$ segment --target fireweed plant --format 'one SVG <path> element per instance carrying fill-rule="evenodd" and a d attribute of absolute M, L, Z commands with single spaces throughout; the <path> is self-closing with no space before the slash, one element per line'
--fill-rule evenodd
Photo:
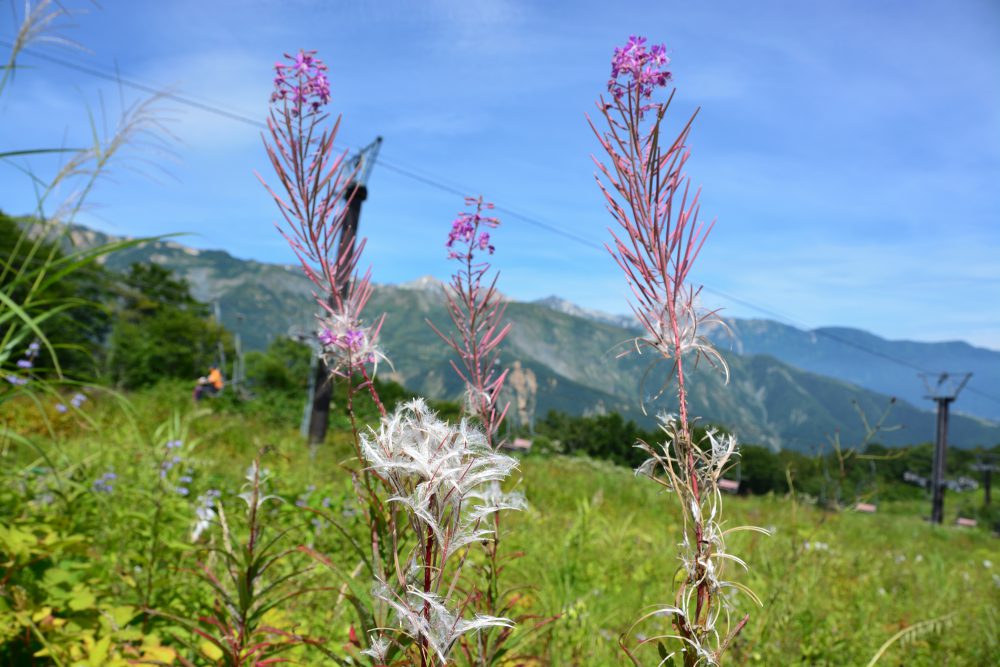
<path fill-rule="evenodd" d="M 670 144 L 663 141 L 662 125 L 674 93 L 659 102 L 654 95 L 672 79 L 664 45 L 646 46 L 646 39 L 632 36 L 624 47 L 615 49 L 608 89 L 611 98 L 600 97 L 597 107 L 607 126 L 601 131 L 587 118 L 607 157 L 607 165 L 594 158 L 598 168 L 597 181 L 619 230 L 611 231 L 613 243 L 606 246 L 623 272 L 633 293 L 632 307 L 646 333 L 632 342 L 635 353 L 650 352 L 671 364 L 669 379 L 675 380 L 679 416 L 660 414 L 659 421 L 666 438 L 660 444 L 637 443 L 651 457 L 636 470 L 675 494 L 684 521 L 678 555 L 681 565 L 670 580 L 677 583 L 673 605 L 660 606 L 640 617 L 619 640 L 622 648 L 634 665 L 640 665 L 644 647 L 656 644 L 656 664 L 671 664 L 678 655 L 686 667 L 720 664 L 727 649 L 749 620 L 749 614 L 737 617 L 733 594 L 739 590 L 759 605 L 759 598 L 743 584 L 724 579 L 728 561 L 746 568 L 744 561 L 726 551 L 725 537 L 737 530 L 767 531 L 754 527 L 722 528 L 722 497 L 717 483 L 737 449 L 735 437 L 709 429 L 699 441 L 693 435 L 694 418 L 688 414 L 687 371 L 702 358 L 729 375 L 724 359 L 700 333 L 707 326 L 721 323 L 715 312 L 702 311 L 697 303 L 700 290 L 689 283 L 689 274 L 712 226 L 699 222 L 699 191 L 693 191 L 682 171 L 690 154 L 686 144 L 693 116 Z M 632 638 L 637 627 L 659 617 L 670 617 L 673 628 L 639 639 Z"/>
<path fill-rule="evenodd" d="M 360 276 L 356 267 L 365 242 L 337 244 L 347 232 L 346 215 L 353 192 L 352 175 L 345 170 L 344 154 L 334 156 L 333 146 L 340 119 L 329 129 L 322 129 L 328 117 L 322 110 L 331 98 L 326 65 L 311 52 L 302 51 L 277 64 L 265 148 L 282 187 L 284 196 L 264 184 L 278 206 L 288 230 L 279 227 L 315 287 L 314 296 L 321 307 L 317 339 L 330 372 L 348 382 L 347 410 L 350 417 L 359 468 L 350 470 L 370 540 L 365 548 L 332 515 L 309 508 L 338 529 L 360 558 L 359 566 L 344 579 L 341 595 L 354 605 L 366 649 L 356 652 L 378 666 L 401 660 L 406 664 L 444 665 L 457 641 L 467 633 L 511 622 L 488 614 L 464 618 L 468 601 L 452 602 L 468 549 L 483 542 L 491 532 L 480 524 L 500 507 L 484 500 L 489 485 L 503 481 L 517 462 L 494 451 L 491 436 L 464 421 L 456 428 L 438 419 L 422 401 L 410 402 L 388 415 L 378 396 L 373 379 L 378 363 L 386 359 L 376 343 L 383 317 L 367 326 L 360 315 L 372 292 L 369 271 Z M 352 399 L 357 391 L 368 390 L 381 415 L 381 425 L 362 434 L 356 422 Z M 374 587 L 363 595 L 356 580 L 366 570 Z M 499 384 L 490 378 L 482 388 L 499 391 Z M 336 570 L 331 560 L 315 554 L 318 560 Z M 351 643 L 362 644 L 352 629 Z M 499 423 L 491 414 L 489 424 Z"/>
<path fill-rule="evenodd" d="M 511 324 L 504 321 L 506 305 L 496 288 L 498 272 L 490 280 L 491 263 L 480 259 L 480 253 L 495 253 L 489 230 L 499 228 L 500 220 L 488 214 L 495 206 L 480 197 L 466 197 L 465 204 L 471 210 L 460 212 L 453 222 L 446 243 L 448 258 L 459 264 L 446 291 L 447 308 L 455 329 L 447 335 L 427 320 L 428 324 L 456 355 L 449 363 L 465 385 L 465 413 L 482 425 L 490 450 L 496 452 L 501 444 L 498 433 L 509 406 L 498 403 L 508 371 L 500 367 L 499 346 L 511 329 Z M 501 510 L 520 510 L 527 507 L 522 493 L 504 491 L 497 480 L 472 493 L 484 507 L 491 507 L 492 537 L 483 543 L 486 554 L 481 583 L 474 584 L 471 602 L 479 610 L 492 616 L 505 616 L 511 613 L 519 600 L 513 591 L 501 591 L 500 580 L 506 558 L 500 556 L 501 526 Z M 487 631 L 475 634 L 475 642 L 462 641 L 462 651 L 470 664 L 492 665 L 507 656 L 513 626 L 498 627 L 495 634 Z"/>
<path fill-rule="evenodd" d="M 369 535 L 370 554 L 332 517 L 321 510 L 313 510 L 335 525 L 354 544 L 371 579 L 384 579 L 385 550 L 391 517 L 375 490 L 376 481 L 363 465 L 360 437 L 352 402 L 356 393 L 367 388 L 381 415 L 386 415 L 372 380 L 378 361 L 386 359 L 375 344 L 383 318 L 366 327 L 360 315 L 371 294 L 370 270 L 361 275 L 356 268 L 366 241 L 362 238 L 339 249 L 337 244 L 347 231 L 346 218 L 352 192 L 350 185 L 353 175 L 345 167 L 345 153 L 335 153 L 334 144 L 341 120 L 339 115 L 330 128 L 325 127 L 330 115 L 322 111 L 331 98 L 326 64 L 311 51 L 301 51 L 276 63 L 267 132 L 263 137 L 265 151 L 281 185 L 282 195 L 257 176 L 277 205 L 286 226 L 277 228 L 296 255 L 307 278 L 314 284 L 313 296 L 319 305 L 317 340 L 332 382 L 336 376 L 345 379 L 348 390 L 347 409 L 351 422 L 358 468 L 350 470 Z M 383 624 L 378 611 L 357 601 L 356 606 L 363 629 Z"/>
<path fill-rule="evenodd" d="M 485 214 L 495 206 L 479 198 L 466 197 L 465 204 L 475 211 L 462 211 L 453 222 L 446 244 L 449 259 L 459 262 L 461 266 L 452 276 L 446 295 L 448 311 L 458 335 L 443 333 L 428 320 L 428 324 L 454 352 L 458 359 L 450 362 L 453 369 L 466 385 L 465 407 L 468 414 L 478 419 L 482 424 L 491 448 L 496 449 L 499 443 L 495 441 L 498 429 L 506 414 L 507 406 L 499 408 L 498 399 L 507 375 L 507 369 L 499 370 L 499 345 L 509 332 L 512 325 L 504 322 L 505 305 L 496 289 L 498 273 L 487 283 L 483 282 L 491 268 L 490 263 L 477 259 L 477 252 L 495 253 L 488 230 L 498 228 L 500 220 Z"/>
<path fill-rule="evenodd" d="M 378 362 L 385 359 L 376 342 L 382 319 L 366 326 L 360 316 L 371 294 L 370 271 L 359 276 L 357 265 L 365 244 L 363 238 L 339 251 L 336 245 L 346 229 L 345 220 L 353 191 L 350 185 L 354 174 L 345 169 L 345 153 L 336 154 L 333 146 L 340 124 L 339 116 L 330 129 L 323 129 L 329 115 L 322 110 L 330 100 L 330 87 L 326 76 L 327 66 L 311 52 L 301 51 L 294 56 L 286 54 L 287 63 L 277 62 L 267 133 L 264 137 L 265 150 L 284 193 L 283 197 L 257 175 L 278 206 L 287 228 L 278 228 L 298 258 L 305 274 L 316 288 L 314 295 L 321 308 L 318 337 L 324 359 L 334 374 L 348 378 L 358 373 L 384 415 L 370 378 Z"/>

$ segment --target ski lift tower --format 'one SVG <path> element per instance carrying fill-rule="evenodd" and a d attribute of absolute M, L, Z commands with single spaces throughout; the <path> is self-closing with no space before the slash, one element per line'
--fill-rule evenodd
<path fill-rule="evenodd" d="M 925 385 L 927 392 L 926 397 L 937 402 L 937 421 L 936 442 L 931 484 L 932 496 L 931 522 L 939 524 L 943 522 L 944 477 L 948 429 L 949 406 L 955 400 L 970 378 L 973 373 L 952 373 L 945 372 L 936 374 L 919 374 Z"/>
<path fill-rule="evenodd" d="M 992 456 L 988 455 L 970 467 L 974 470 L 983 474 L 984 500 L 984 507 L 990 505 L 991 501 L 991 491 L 992 473 L 1000 470 L 1000 465 L 994 460 Z"/>
<path fill-rule="evenodd" d="M 372 143 L 362 149 L 348 160 L 346 167 L 354 176 L 345 189 L 345 197 L 348 201 L 348 207 L 337 249 L 338 257 L 349 256 L 354 253 L 362 203 L 367 199 L 367 183 L 376 160 L 383 139 L 379 135 Z M 316 373 L 312 384 L 311 407 L 308 430 L 308 442 L 313 445 L 320 444 L 324 441 L 328 426 L 333 389 L 332 377 L 326 364 L 320 357 L 316 366 Z M 346 296 L 351 275 L 338 275 L 338 287 L 342 296 Z"/>

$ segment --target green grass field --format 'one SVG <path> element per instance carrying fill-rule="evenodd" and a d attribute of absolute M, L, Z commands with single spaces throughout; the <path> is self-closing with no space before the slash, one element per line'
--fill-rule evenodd
<path fill-rule="evenodd" d="M 311 454 L 295 430 L 256 410 L 195 412 L 183 387 L 171 385 L 133 396 L 128 408 L 109 396 L 94 396 L 81 415 L 61 415 L 42 406 L 52 423 L 46 427 L 35 405 L 24 403 L 6 410 L 28 440 L 3 442 L 3 486 L 0 492 L 0 665 L 124 665 L 141 658 L 180 665 L 179 655 L 202 665 L 213 652 L 174 623 L 163 616 L 142 617 L 140 607 L 191 618 L 211 604 L 211 592 L 197 576 L 195 563 L 212 557 L 190 543 L 198 497 L 210 488 L 219 489 L 228 516 L 239 516 L 244 472 L 258 450 L 267 447 L 262 463 L 273 473 L 270 491 L 286 501 L 266 504 L 268 530 L 287 528 L 286 546 L 308 544 L 350 573 L 356 561 L 337 532 L 295 502 L 321 508 L 356 529 L 351 482 L 342 465 L 352 465 L 349 432 L 338 427 L 329 444 Z M 1000 543 L 985 531 L 924 523 L 925 503 L 883 503 L 875 515 L 825 512 L 803 501 L 769 496 L 725 499 L 726 526 L 753 524 L 773 531 L 772 537 L 740 532 L 730 538 L 730 551 L 748 561 L 750 573 L 729 573 L 761 596 L 763 609 L 738 599 L 751 619 L 725 660 L 730 665 L 866 665 L 886 641 L 902 630 L 914 628 L 888 647 L 879 665 L 995 665 L 1000 657 Z M 674 498 L 624 468 L 580 458 L 528 456 L 514 476 L 531 507 L 504 519 L 503 553 L 524 552 L 504 570 L 504 584 L 520 589 L 517 612 L 552 620 L 536 632 L 521 631 L 516 650 L 528 658 L 508 664 L 626 665 L 617 638 L 655 604 L 668 604 L 677 567 Z M 321 590 L 290 600 L 269 614 L 269 623 L 325 638 L 335 653 L 347 643 L 354 615 L 338 594 L 342 581 L 326 567 L 316 567 L 302 581 Z M 157 484 L 165 442 L 183 439 L 182 462 L 169 471 L 171 487 Z M 329 659 L 304 647 L 288 655 L 302 665 L 330 664 Z M 652 636 L 669 629 L 662 618 L 635 627 L 638 635 Z M 96 492 L 93 482 L 112 469 L 117 476 L 112 493 Z M 186 496 L 175 491 L 181 473 L 190 473 Z M 315 562 L 293 553 L 288 567 Z"/>

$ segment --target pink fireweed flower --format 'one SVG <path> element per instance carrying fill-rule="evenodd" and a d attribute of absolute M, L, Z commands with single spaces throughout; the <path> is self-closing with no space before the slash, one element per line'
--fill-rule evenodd
<path fill-rule="evenodd" d="M 495 248 L 490 242 L 490 236 L 488 232 L 484 232 L 480 234 L 478 242 L 478 246 L 480 250 L 488 250 L 489 254 L 494 254 Z"/>
<path fill-rule="evenodd" d="M 488 250 L 491 255 L 495 249 L 490 243 L 490 235 L 486 232 L 480 232 L 480 227 L 497 228 L 500 223 L 499 218 L 483 215 L 483 211 L 494 209 L 494 204 L 484 201 L 481 196 L 477 198 L 466 197 L 466 205 L 476 205 L 476 210 L 472 212 L 464 211 L 459 214 L 453 222 L 445 246 L 450 249 L 449 259 L 471 259 L 477 246 L 480 250 Z M 453 249 L 456 243 L 465 246 L 464 253 Z"/>
<path fill-rule="evenodd" d="M 615 48 L 611 66 L 611 77 L 608 83 L 608 90 L 616 100 L 637 95 L 640 100 L 650 98 L 657 87 L 665 87 L 673 76 L 667 68 L 670 62 L 666 54 L 666 45 L 654 45 L 647 50 L 645 38 L 631 36 L 624 47 Z M 652 105 L 640 106 L 640 115 L 649 109 Z"/>
<path fill-rule="evenodd" d="M 322 320 L 318 338 L 323 347 L 322 353 L 327 364 L 333 372 L 344 375 L 350 374 L 366 365 L 373 365 L 373 375 L 380 361 L 387 361 L 386 357 L 375 342 L 381 321 L 374 326 L 363 326 L 358 321 L 343 315 L 330 314 Z"/>
<path fill-rule="evenodd" d="M 358 329 L 351 329 L 344 333 L 344 343 L 352 350 L 357 351 L 363 346 L 365 339 L 364 333 Z"/>
<path fill-rule="evenodd" d="M 312 55 L 316 51 L 307 52 L 300 50 L 298 54 L 294 57 L 294 64 L 292 68 L 293 72 L 300 74 L 306 75 L 310 74 L 313 63 Z"/>
<path fill-rule="evenodd" d="M 285 57 L 292 64 L 275 63 L 274 89 L 271 96 L 271 102 L 283 101 L 290 102 L 290 112 L 292 116 L 300 116 L 305 108 L 307 113 L 315 113 L 330 101 L 330 84 L 324 73 L 328 68 L 321 60 L 315 57 L 315 51 L 300 51 L 294 56 L 285 53 Z"/>

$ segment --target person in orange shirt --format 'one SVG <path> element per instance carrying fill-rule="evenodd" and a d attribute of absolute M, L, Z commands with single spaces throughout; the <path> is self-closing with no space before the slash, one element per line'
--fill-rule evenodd
<path fill-rule="evenodd" d="M 216 366 L 211 366 L 207 380 L 214 390 L 214 393 L 219 393 L 223 389 L 224 383 L 222 375 L 220 371 Z"/>
<path fill-rule="evenodd" d="M 203 397 L 207 395 L 211 396 L 220 393 L 224 385 L 223 377 L 218 367 L 212 366 L 207 377 L 203 376 L 199 378 L 194 391 L 194 398 L 195 402 L 200 401 Z"/>

